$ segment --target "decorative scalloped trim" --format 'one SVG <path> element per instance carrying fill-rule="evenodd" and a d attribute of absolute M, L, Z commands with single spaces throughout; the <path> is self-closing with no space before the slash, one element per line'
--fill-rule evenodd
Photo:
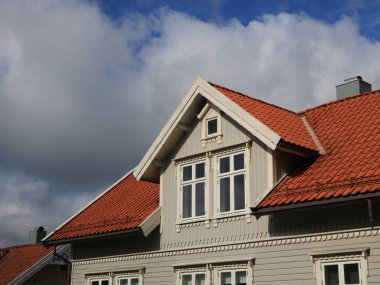
<path fill-rule="evenodd" d="M 236 250 L 248 248 L 253 248 L 275 246 L 290 244 L 295 244 L 315 242 L 321 241 L 336 240 L 357 238 L 361 237 L 378 236 L 380 235 L 380 228 L 376 228 L 372 229 L 366 229 L 355 231 L 336 232 L 319 235 L 302 236 L 283 238 L 277 238 L 262 240 L 256 240 L 236 243 L 234 244 L 225 244 L 211 245 L 207 247 L 186 248 L 171 250 L 150 252 L 139 254 L 133 254 L 102 258 L 73 261 L 73 265 L 79 265 L 112 262 L 136 260 L 173 256 L 193 254 Z"/>

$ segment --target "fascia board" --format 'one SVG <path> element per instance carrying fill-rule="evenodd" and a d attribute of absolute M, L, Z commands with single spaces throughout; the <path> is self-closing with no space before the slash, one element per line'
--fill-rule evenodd
<path fill-rule="evenodd" d="M 187 110 L 198 94 L 200 94 L 225 113 L 241 125 L 265 144 L 271 149 L 274 150 L 281 138 L 279 135 L 229 99 L 223 94 L 217 90 L 206 81 L 199 76 L 187 94 L 156 139 L 134 171 L 136 179 L 141 179 L 143 175 L 176 126 L 180 121 Z"/>
<path fill-rule="evenodd" d="M 161 212 L 161 207 L 159 207 L 140 224 L 139 226 L 141 229 L 145 237 L 146 237 L 160 224 Z"/>
<path fill-rule="evenodd" d="M 138 181 L 140 180 L 146 170 L 149 166 L 152 161 L 166 141 L 169 136 L 176 126 L 181 119 L 183 115 L 191 104 L 195 98 L 199 91 L 199 86 L 204 80 L 199 77 L 198 78 L 190 89 L 187 94 L 171 117 L 166 124 L 144 156 L 143 158 L 134 171 L 134 175 Z"/>
<path fill-rule="evenodd" d="M 122 177 L 117 181 L 106 189 L 105 191 L 100 194 L 95 198 L 88 203 L 83 207 L 76 213 L 69 218 L 56 228 L 44 238 L 43 237 L 42 242 L 46 241 L 46 240 L 51 236 L 58 230 L 69 222 L 77 216 L 92 204 L 99 199 L 109 191 L 113 188 L 124 179 L 130 175 L 134 170 L 135 169 L 131 169 L 127 174 Z"/>
<path fill-rule="evenodd" d="M 202 94 L 211 102 L 216 106 L 222 110 L 233 119 L 242 126 L 255 136 L 261 141 L 265 144 L 271 149 L 274 150 L 281 138 L 278 134 L 268 127 L 245 110 L 232 101 L 223 94 L 208 83 L 204 82 L 202 86 L 204 92 Z"/>
<path fill-rule="evenodd" d="M 20 285 L 22 284 L 29 279 L 29 278 L 42 269 L 42 268 L 51 263 L 51 259 L 53 258 L 54 251 L 52 251 L 45 256 L 18 276 L 9 283 L 7 284 L 10 285 Z M 56 251 L 59 255 L 60 254 L 69 249 L 70 245 L 65 245 L 57 247 Z"/>

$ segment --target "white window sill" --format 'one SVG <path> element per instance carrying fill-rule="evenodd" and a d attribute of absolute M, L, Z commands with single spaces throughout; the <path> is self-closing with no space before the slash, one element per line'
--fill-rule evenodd
<path fill-rule="evenodd" d="M 205 228 L 210 228 L 210 219 L 206 217 L 202 217 L 204 218 L 190 220 L 180 221 L 179 222 L 175 224 L 177 233 L 181 232 L 181 229 L 184 228 L 196 227 L 201 226 L 205 226 Z"/>

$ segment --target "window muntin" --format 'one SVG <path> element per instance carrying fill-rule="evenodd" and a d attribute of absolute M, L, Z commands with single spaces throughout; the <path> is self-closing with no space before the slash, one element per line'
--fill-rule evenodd
<path fill-rule="evenodd" d="M 242 152 L 224 156 L 218 157 L 218 186 L 219 206 L 218 204 L 219 214 L 228 213 L 243 210 L 246 208 L 246 188 L 245 184 L 246 178 L 246 174 L 245 159 L 244 152 Z"/>
<path fill-rule="evenodd" d="M 237 270 L 221 271 L 219 275 L 219 285 L 247 285 L 247 270 L 243 270 L 239 269 Z"/>
<path fill-rule="evenodd" d="M 90 280 L 90 285 L 108 285 L 110 284 L 109 279 L 93 279 L 95 280 Z"/>
<path fill-rule="evenodd" d="M 180 276 L 180 284 L 183 285 L 205 285 L 206 283 L 206 274 L 204 273 L 195 272 L 193 273 L 181 273 Z"/>
<path fill-rule="evenodd" d="M 181 204 L 182 208 L 181 213 L 181 219 L 183 220 L 196 219 L 205 217 L 206 211 L 206 192 L 206 178 L 205 163 L 206 162 L 202 161 L 191 164 L 185 165 L 181 167 Z"/>
<path fill-rule="evenodd" d="M 132 277 L 125 277 L 119 278 L 119 285 L 140 285 L 140 278 L 136 276 Z"/>
<path fill-rule="evenodd" d="M 349 261 L 347 262 L 342 262 L 326 263 L 322 264 L 322 268 L 323 284 L 326 285 L 358 285 L 362 284 L 361 282 L 360 261 Z"/>

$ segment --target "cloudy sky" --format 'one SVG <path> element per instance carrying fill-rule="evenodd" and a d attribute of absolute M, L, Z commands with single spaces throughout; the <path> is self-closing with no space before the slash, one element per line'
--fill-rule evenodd
<path fill-rule="evenodd" d="M 150 0 L 119 1 L 113 0 L 0 0 L 0 247 L 26 243 L 29 229 L 42 225 L 50 232 L 107 187 L 137 164 L 164 124 L 198 76 L 296 111 L 332 100 L 335 94 L 335 86 L 345 79 L 359 74 L 376 89 L 380 88 L 379 64 L 380 60 L 380 6 L 378 1 L 294 1 L 257 0 L 253 1 L 201 0 L 188 1 Z"/>

